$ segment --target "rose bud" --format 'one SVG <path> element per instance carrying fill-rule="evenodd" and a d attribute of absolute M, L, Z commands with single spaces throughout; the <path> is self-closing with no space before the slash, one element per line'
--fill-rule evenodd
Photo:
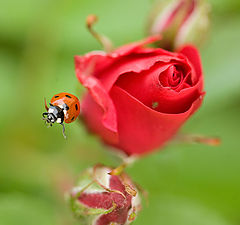
<path fill-rule="evenodd" d="M 84 87 L 88 88 L 88 92 L 82 101 L 82 117 L 85 124 L 90 131 L 100 136 L 105 143 L 115 147 L 123 151 L 128 155 L 141 155 L 152 151 L 157 148 L 162 147 L 165 142 L 171 139 L 188 118 L 200 107 L 203 97 L 203 78 L 201 62 L 197 49 L 192 46 L 185 46 L 177 52 L 171 52 L 158 48 L 148 48 L 143 46 L 157 40 L 157 37 L 151 37 L 146 40 L 123 46 L 110 53 L 98 51 L 94 51 L 82 56 L 75 56 L 75 65 L 77 77 Z"/>
<path fill-rule="evenodd" d="M 76 187 L 74 187 L 70 193 L 69 198 L 72 210 L 77 218 L 83 223 L 80 224 L 92 225 L 129 224 L 135 219 L 138 212 L 141 209 L 140 198 L 137 190 L 128 176 L 124 173 L 118 176 L 114 175 L 109 175 L 113 168 L 106 167 L 101 165 L 98 165 L 94 167 L 87 170 L 81 175 Z"/>
<path fill-rule="evenodd" d="M 162 34 L 163 38 L 160 42 L 157 43 L 159 47 L 170 50 L 177 48 L 183 44 L 190 43 L 199 46 L 203 43 L 206 38 L 206 34 L 208 30 L 209 26 L 209 13 L 210 9 L 209 4 L 206 3 L 205 0 L 165 0 L 163 1 L 158 1 L 150 14 L 148 25 L 147 27 L 148 31 L 148 35 Z"/>

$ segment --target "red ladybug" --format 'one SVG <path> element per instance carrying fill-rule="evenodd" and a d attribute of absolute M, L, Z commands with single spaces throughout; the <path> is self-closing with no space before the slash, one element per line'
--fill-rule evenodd
<path fill-rule="evenodd" d="M 49 104 L 51 106 L 49 107 L 47 106 L 46 99 L 45 100 L 45 107 L 47 111 L 42 114 L 43 116 L 43 120 L 44 120 L 52 126 L 52 124 L 56 122 L 57 123 L 61 124 L 63 127 L 63 134 L 64 138 L 66 138 L 65 131 L 65 127 L 63 122 L 68 123 L 70 123 L 76 120 L 79 115 L 80 111 L 80 103 L 77 97 L 71 94 L 64 92 L 63 92 L 53 96 Z"/>

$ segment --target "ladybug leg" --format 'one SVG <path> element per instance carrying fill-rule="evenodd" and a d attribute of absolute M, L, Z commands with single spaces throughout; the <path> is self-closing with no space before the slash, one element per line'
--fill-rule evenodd
<path fill-rule="evenodd" d="M 65 126 L 62 122 L 61 124 L 63 127 L 62 132 L 65 139 L 67 138 L 65 134 Z"/>
<path fill-rule="evenodd" d="M 48 107 L 46 102 L 46 98 L 44 98 L 45 109 L 48 111 L 49 108 Z"/>
<path fill-rule="evenodd" d="M 45 112 L 42 114 L 43 118 L 44 120 L 45 118 L 45 116 L 49 114 L 46 112 Z"/>
<path fill-rule="evenodd" d="M 47 120 L 49 120 L 45 117 L 49 114 L 45 112 L 41 115 L 43 116 L 42 119 L 43 120 L 45 121 L 45 125 L 49 125 L 48 124 Z"/>
<path fill-rule="evenodd" d="M 43 121 L 44 119 L 46 126 L 48 122 L 47 123 L 47 118 L 45 117 L 49 114 L 45 112 L 41 115 L 43 116 L 42 119 Z"/>
<path fill-rule="evenodd" d="M 46 123 L 45 123 L 48 129 L 51 125 L 52 128 L 52 123 L 50 121 L 50 123 L 46 121 Z"/>

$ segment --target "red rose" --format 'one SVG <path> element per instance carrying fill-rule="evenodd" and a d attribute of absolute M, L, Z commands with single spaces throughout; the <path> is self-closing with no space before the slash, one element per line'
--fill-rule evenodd
<path fill-rule="evenodd" d="M 76 73 L 79 80 L 89 91 L 82 101 L 82 116 L 88 128 L 93 132 L 99 135 L 105 143 L 118 148 L 129 155 L 137 155 L 144 154 L 162 146 L 167 140 L 171 139 L 184 122 L 198 109 L 201 104 L 203 95 L 203 78 L 200 58 L 197 50 L 192 46 L 185 46 L 178 52 L 171 52 L 158 48 L 147 48 L 143 46 L 157 40 L 157 37 L 151 37 L 143 41 L 123 46 L 113 52 L 108 54 L 104 52 L 97 51 L 91 52 L 83 56 L 75 56 Z"/>

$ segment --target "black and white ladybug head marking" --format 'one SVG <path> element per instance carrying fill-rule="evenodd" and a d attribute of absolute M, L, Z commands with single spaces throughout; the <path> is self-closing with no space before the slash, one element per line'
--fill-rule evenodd
<path fill-rule="evenodd" d="M 64 138 L 66 138 L 65 131 L 65 127 L 63 121 L 64 123 L 64 114 L 63 109 L 58 106 L 55 106 L 50 103 L 50 107 L 46 109 L 49 111 L 43 113 L 42 116 L 43 114 L 43 120 L 47 121 L 45 122 L 51 125 L 50 126 L 52 126 L 52 124 L 56 122 L 57 123 L 61 124 L 63 127 L 63 134 Z"/>
<path fill-rule="evenodd" d="M 61 124 L 63 128 L 62 130 L 64 138 L 66 138 L 65 131 L 65 127 L 64 122 L 66 115 L 67 117 L 67 112 L 69 109 L 68 105 L 65 103 L 57 105 L 49 103 L 50 107 L 47 106 L 46 99 L 45 100 L 45 108 L 47 111 L 42 114 L 43 118 L 41 119 L 45 120 L 46 124 L 50 124 L 48 125 L 52 126 L 52 124 L 56 122 L 56 123 Z"/>
<path fill-rule="evenodd" d="M 64 121 L 64 114 L 63 109 L 58 106 L 56 106 L 50 105 L 49 110 L 48 108 L 48 112 L 43 113 L 43 119 L 48 123 L 50 123 L 50 125 L 56 122 L 57 123 L 62 124 Z"/>

